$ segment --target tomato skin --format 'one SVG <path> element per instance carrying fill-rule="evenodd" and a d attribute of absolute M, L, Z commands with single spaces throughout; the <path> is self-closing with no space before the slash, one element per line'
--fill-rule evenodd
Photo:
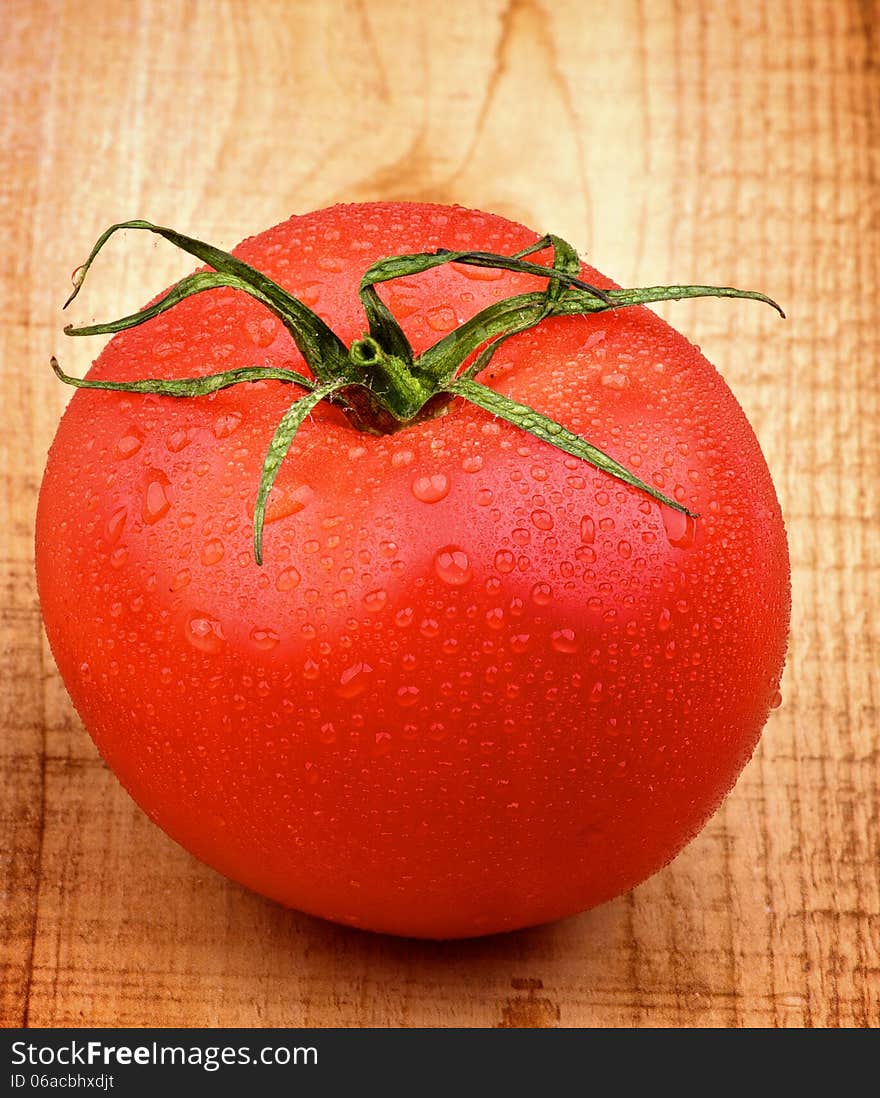
<path fill-rule="evenodd" d="M 424 937 L 461 937 L 526 926 L 583 910 L 627 890 L 669 861 L 709 818 L 751 755 L 779 687 L 789 621 L 789 568 L 782 516 L 758 443 L 728 387 L 695 347 L 649 311 L 638 308 L 548 321 L 505 344 L 481 380 L 556 418 L 701 515 L 696 523 L 460 400 L 435 420 L 383 437 L 360 434 L 331 407 L 320 406 L 298 434 L 270 499 L 262 568 L 253 562 L 251 516 L 263 455 L 279 419 L 299 391 L 276 383 L 242 386 L 195 400 L 78 390 L 70 402 L 49 455 L 37 516 L 35 564 L 49 643 L 72 699 L 103 757 L 151 818 L 196 856 L 239 882 L 292 907 L 368 929 Z M 513 252 L 537 235 L 498 217 L 456 208 L 401 203 L 333 207 L 291 220 L 243 244 L 235 252 L 302 297 L 349 343 L 364 331 L 355 288 L 364 269 L 381 256 L 446 247 Z M 243 294 L 214 290 L 112 340 L 90 371 L 90 378 L 186 377 L 253 364 L 304 366 L 281 323 Z M 526 276 L 445 266 L 382 290 L 418 351 L 489 302 L 542 284 Z M 612 285 L 585 265 L 584 278 Z"/>

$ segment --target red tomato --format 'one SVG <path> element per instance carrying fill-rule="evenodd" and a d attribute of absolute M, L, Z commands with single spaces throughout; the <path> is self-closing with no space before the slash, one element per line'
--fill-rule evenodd
<path fill-rule="evenodd" d="M 191 399 L 109 392 L 76 392 L 60 424 L 43 480 L 36 530 L 39 591 L 51 649 L 74 703 L 106 762 L 153 820 L 195 856 L 261 894 L 326 918 L 379 931 L 443 939 L 517 928 L 581 911 L 629 889 L 668 862 L 703 826 L 750 757 L 778 691 L 789 621 L 789 567 L 781 512 L 754 433 L 724 381 L 693 345 L 644 307 L 551 319 L 505 343 L 481 381 L 556 418 L 701 516 L 691 519 L 459 399 L 445 415 L 388 435 L 361 434 L 334 407 L 319 405 L 297 435 L 269 499 L 262 568 L 252 557 L 252 515 L 265 449 L 295 390 L 265 381 Z M 293 219 L 244 243 L 235 253 L 302 298 L 348 343 L 366 327 L 355 291 L 366 266 L 384 256 L 447 247 L 510 253 L 537 239 L 528 229 L 482 212 L 415 204 L 344 205 Z M 258 364 L 305 369 L 290 336 L 265 308 L 236 290 L 214 290 L 112 339 L 91 370 L 91 379 L 193 376 Z M 450 265 L 385 286 L 383 295 L 419 352 L 487 303 L 547 284 L 527 275 Z M 607 288 L 611 283 L 586 266 L 581 276 Z"/>

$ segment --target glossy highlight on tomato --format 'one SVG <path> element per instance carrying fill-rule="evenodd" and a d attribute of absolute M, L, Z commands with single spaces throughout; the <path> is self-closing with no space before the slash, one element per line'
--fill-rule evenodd
<path fill-rule="evenodd" d="M 638 306 L 587 316 L 555 316 L 504 343 L 479 381 L 564 423 L 699 517 L 682 514 L 460 399 L 442 414 L 387 435 L 358 432 L 336 407 L 319 403 L 299 430 L 267 501 L 262 567 L 253 561 L 253 511 L 266 447 L 295 394 L 291 386 L 265 380 L 190 399 L 106 391 L 74 393 L 50 451 L 36 518 L 36 562 L 41 604 L 52 652 L 77 710 L 107 764 L 153 820 L 194 855 L 229 877 L 279 902 L 341 923 L 403 935 L 449 939 L 523 927 L 584 910 L 629 889 L 668 862 L 713 814 L 753 751 L 778 692 L 789 622 L 789 565 L 780 507 L 754 434 L 727 385 L 694 346 L 650 311 Z M 497 216 L 455 207 L 373 202 L 335 207 L 292 219 L 243 243 L 234 253 L 300 297 L 349 344 L 366 330 L 356 290 L 364 270 L 379 258 L 442 248 L 514 253 L 538 235 Z M 114 337 L 89 372 L 92 379 L 186 378 L 257 364 L 308 372 L 290 336 L 276 317 L 244 293 L 220 288 L 189 298 L 158 318 Z M 383 285 L 382 296 L 419 352 L 486 305 L 547 284 L 532 275 L 452 264 Z M 601 288 L 614 284 L 586 265 L 581 276 Z"/>

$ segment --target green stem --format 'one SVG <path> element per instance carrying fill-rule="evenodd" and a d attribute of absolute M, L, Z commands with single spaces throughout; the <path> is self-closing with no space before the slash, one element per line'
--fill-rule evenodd
<path fill-rule="evenodd" d="M 263 531 L 266 507 L 269 495 L 281 465 L 299 428 L 310 413 L 320 401 L 330 396 L 342 386 L 342 382 L 332 382 L 321 386 L 295 402 L 283 416 L 271 440 L 264 462 L 254 512 L 254 554 L 257 564 L 261 565 L 263 561 L 262 551 Z"/>
<path fill-rule="evenodd" d="M 566 316 L 599 313 L 613 309 L 656 303 L 662 301 L 709 297 L 724 297 L 756 300 L 771 305 L 784 318 L 785 314 L 775 301 L 756 291 L 743 291 L 728 287 L 694 286 L 668 286 L 615 290 L 607 291 L 607 302 L 573 288 L 565 290 L 548 309 L 545 295 L 534 292 L 505 299 L 482 310 L 424 352 L 414 363 L 426 376 L 433 378 L 438 386 L 443 386 L 454 377 L 465 360 L 487 341 L 500 335 L 507 336 L 531 327 L 548 315 Z M 466 374 L 472 377 L 475 371 L 473 366 Z M 478 368 L 485 367 L 485 360 Z"/>
<path fill-rule="evenodd" d="M 565 427 L 527 405 L 523 405 L 488 387 L 463 378 L 451 382 L 447 391 L 463 398 L 493 415 L 504 420 L 562 451 L 583 460 L 623 482 L 639 489 L 666 506 L 692 517 L 698 517 L 681 504 L 648 485 L 611 457 Z"/>
<path fill-rule="evenodd" d="M 160 236 L 214 268 L 216 277 L 200 272 L 182 281 L 159 303 L 121 321 L 79 329 L 72 328 L 66 334 L 94 334 L 114 332 L 141 323 L 186 297 L 212 287 L 211 280 L 215 286 L 233 286 L 250 294 L 273 311 L 286 326 L 306 362 L 316 378 L 326 381 L 335 377 L 348 356 L 345 345 L 319 316 L 267 276 L 236 257 L 200 240 L 143 220 L 133 220 L 112 225 L 99 238 L 85 262 L 75 273 L 73 290 L 65 303 L 64 309 L 76 298 L 94 260 L 113 234 L 126 229 L 144 230 Z"/>
<path fill-rule="evenodd" d="M 57 377 L 66 384 L 77 388 L 155 394 L 182 398 L 207 395 L 216 391 L 243 383 L 270 380 L 296 384 L 310 390 L 315 388 L 314 382 L 292 370 L 266 367 L 244 367 L 209 375 L 176 379 L 158 379 L 154 378 L 140 379 L 132 382 L 105 380 L 79 379 L 65 373 L 54 356 L 50 360 L 50 364 Z"/>
<path fill-rule="evenodd" d="M 323 399 L 339 405 L 357 429 L 383 435 L 440 413 L 451 399 L 460 397 L 567 454 L 573 455 L 677 511 L 696 517 L 690 510 L 645 483 L 610 456 L 550 418 L 474 380 L 505 341 L 554 316 L 582 315 L 670 300 L 703 297 L 743 298 L 762 301 L 784 314 L 773 300 L 758 292 L 699 285 L 602 290 L 579 279 L 580 261 L 572 246 L 550 234 L 510 257 L 475 251 L 441 251 L 389 257 L 373 264 L 362 277 L 359 293 L 370 331 L 347 347 L 320 317 L 266 276 L 239 259 L 204 242 L 145 221 L 136 220 L 112 225 L 99 239 L 75 278 L 68 305 L 77 295 L 90 266 L 108 239 L 120 229 L 140 229 L 159 235 L 214 268 L 187 276 L 146 309 L 108 323 L 64 328 L 69 336 L 118 333 L 153 319 L 194 294 L 225 286 L 246 292 L 282 319 L 317 382 L 286 368 L 252 366 L 199 377 L 121 381 L 78 379 L 66 374 L 53 356 L 51 366 L 61 381 L 79 388 L 111 390 L 181 398 L 203 396 L 240 383 L 269 380 L 295 384 L 307 390 L 285 413 L 270 442 L 264 462 L 254 510 L 254 555 L 260 564 L 267 501 L 279 469 L 301 424 Z M 404 332 L 375 287 L 398 277 L 415 275 L 447 263 L 493 268 L 547 278 L 546 290 L 519 294 L 490 305 L 416 357 Z M 552 247 L 552 267 L 530 262 L 526 257 Z"/>
<path fill-rule="evenodd" d="M 387 352 L 378 341 L 371 336 L 365 336 L 353 343 L 349 351 L 354 377 L 361 381 L 388 411 L 401 422 L 412 420 L 433 393 L 433 389 L 426 389 L 413 371 L 402 358 Z"/>

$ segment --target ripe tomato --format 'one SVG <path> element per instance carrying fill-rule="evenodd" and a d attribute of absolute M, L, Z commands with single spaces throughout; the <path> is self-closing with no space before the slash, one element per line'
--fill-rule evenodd
<path fill-rule="evenodd" d="M 553 317 L 504 343 L 481 381 L 559 420 L 700 516 L 695 520 L 460 399 L 441 416 L 386 435 L 357 431 L 336 407 L 320 403 L 301 427 L 268 498 L 262 567 L 251 552 L 254 499 L 266 448 L 293 396 L 292 387 L 267 380 L 191 399 L 117 392 L 76 392 L 50 451 L 39 503 L 36 537 L 39 590 L 48 638 L 72 700 L 105 760 L 148 815 L 188 850 L 229 877 L 287 905 L 355 926 L 413 936 L 458 937 L 520 927 L 581 911 L 629 889 L 668 862 L 712 814 L 752 753 L 777 694 L 789 622 L 789 568 L 781 512 L 757 441 L 730 390 L 693 345 L 648 310 L 637 306 L 589 316 Z M 235 253 L 297 295 L 349 343 L 365 330 L 356 287 L 366 267 L 382 257 L 443 247 L 509 253 L 535 242 L 535 233 L 499 217 L 462 209 L 414 204 L 364 204 L 298 216 L 242 244 Z M 258 302 L 229 288 L 189 298 L 151 322 L 115 336 L 93 366 L 90 379 L 184 378 L 256 364 L 305 369 L 285 328 Z M 382 294 L 419 352 L 485 305 L 547 283 L 523 273 L 449 264 L 387 285 Z M 605 288 L 612 284 L 585 266 L 581 276 Z"/>

